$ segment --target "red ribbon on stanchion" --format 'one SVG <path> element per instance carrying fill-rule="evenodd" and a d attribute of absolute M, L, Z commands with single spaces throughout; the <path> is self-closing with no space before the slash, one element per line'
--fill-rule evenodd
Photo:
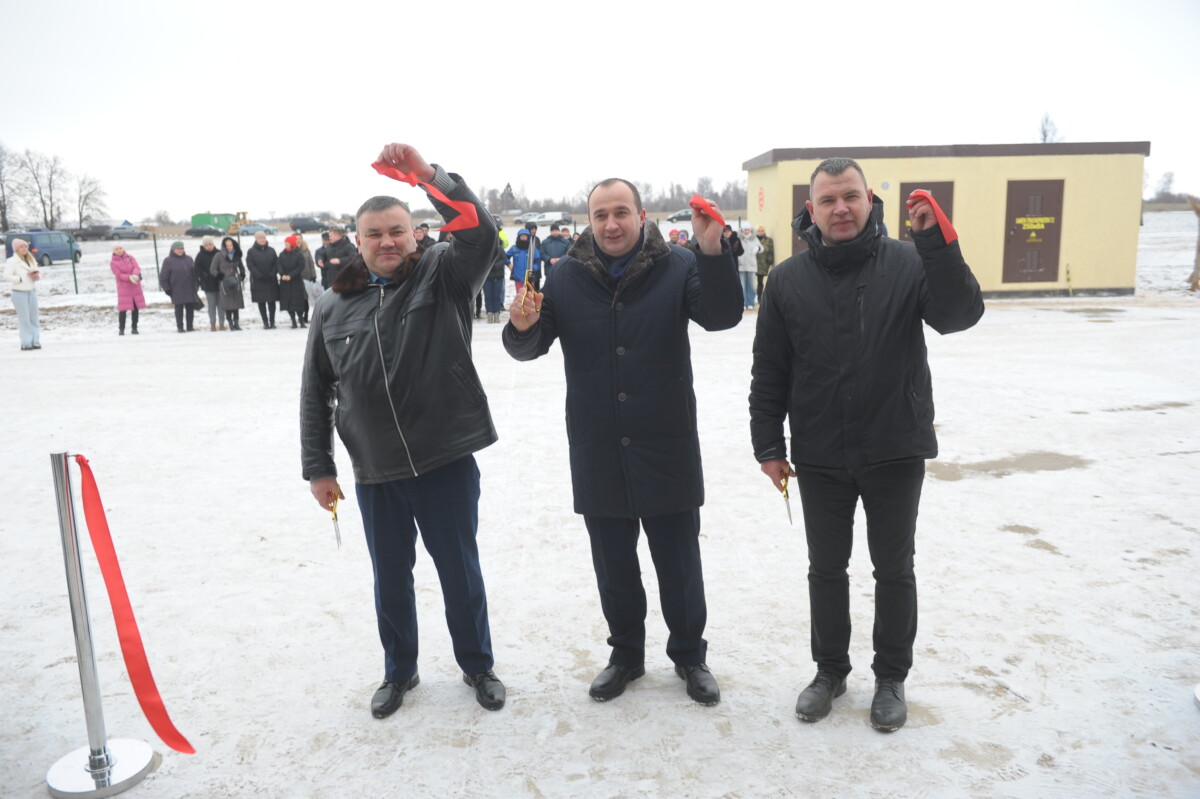
<path fill-rule="evenodd" d="M 87 460 L 83 455 L 74 455 L 82 476 L 81 489 L 84 513 L 93 547 L 97 557 L 111 604 L 122 653 L 135 694 L 145 716 L 164 744 L 181 753 L 194 754 L 195 750 L 172 723 L 160 696 L 150 668 L 122 575 L 96 482 Z"/>
<path fill-rule="evenodd" d="M 457 211 L 459 215 L 454 219 L 441 226 L 440 230 L 448 232 L 472 228 L 478 225 L 479 221 L 475 205 L 468 201 L 457 201 L 451 200 L 435 186 L 420 180 L 414 173 L 402 172 L 395 167 L 380 161 L 376 161 L 371 165 L 379 174 L 399 181 L 408 183 L 415 187 L 419 185 L 435 198 Z"/>

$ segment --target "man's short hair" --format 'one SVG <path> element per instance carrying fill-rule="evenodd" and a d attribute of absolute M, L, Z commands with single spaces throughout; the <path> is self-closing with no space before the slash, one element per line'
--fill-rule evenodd
<path fill-rule="evenodd" d="M 640 193 L 634 184 L 627 180 L 619 178 L 610 178 L 600 182 L 593 187 L 589 193 L 587 198 L 590 214 L 590 197 L 598 188 L 607 188 L 618 183 L 624 184 L 629 187 L 634 197 L 636 211 L 640 213 L 643 209 Z"/>
<path fill-rule="evenodd" d="M 430 230 L 430 226 L 428 222 L 422 222 L 417 226 L 427 231 Z"/>
<path fill-rule="evenodd" d="M 369 199 L 362 204 L 356 213 L 355 217 L 356 221 L 365 213 L 383 211 L 396 206 L 402 207 L 411 217 L 411 213 L 407 204 L 394 197 L 383 195 L 378 195 Z M 331 227 L 330 231 L 344 232 L 338 227 Z"/>
<path fill-rule="evenodd" d="M 861 167 L 854 159 L 841 157 L 835 157 L 823 160 L 816 168 L 813 172 L 810 178 L 810 184 L 815 181 L 817 174 L 823 172 L 834 177 L 841 175 L 847 168 L 852 168 L 858 172 L 863 179 L 864 187 L 868 186 L 864 173 Z"/>
<path fill-rule="evenodd" d="M 552 223 L 550 227 L 551 232 L 560 230 L 560 227 L 558 223 Z"/>

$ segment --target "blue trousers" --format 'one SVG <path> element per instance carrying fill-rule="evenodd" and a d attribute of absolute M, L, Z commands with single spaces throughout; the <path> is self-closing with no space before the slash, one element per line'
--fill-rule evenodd
<path fill-rule="evenodd" d="M 415 544 L 418 531 L 438 573 L 442 589 L 447 623 L 456 660 L 467 675 L 491 670 L 493 663 L 486 595 L 476 544 L 480 474 L 472 455 L 414 478 L 379 484 L 355 484 L 374 572 L 375 600 L 379 632 L 384 651 L 385 680 L 404 683 L 417 673 L 418 633 L 413 572 L 416 556 Z"/>
<path fill-rule="evenodd" d="M 28 347 L 35 345 L 40 345 L 40 332 L 37 295 L 35 290 L 23 291 L 14 290 L 11 294 L 18 320 L 18 324 L 21 346 Z"/>
<path fill-rule="evenodd" d="M 754 307 L 757 303 L 756 273 L 741 271 L 739 275 L 742 284 L 744 307 L 748 308 Z"/>
<path fill-rule="evenodd" d="M 484 282 L 483 290 L 487 313 L 498 313 L 504 310 L 504 293 L 506 280 L 502 279 L 489 279 Z"/>
<path fill-rule="evenodd" d="M 613 649 L 610 662 L 634 667 L 644 662 L 647 603 L 637 551 L 639 524 L 645 530 L 649 548 L 657 573 L 662 611 L 669 633 L 666 653 L 675 664 L 687 666 L 705 662 L 708 642 L 702 637 L 707 616 L 699 541 L 699 509 L 641 519 L 585 516 L 602 607 L 610 632 L 608 643 Z"/>

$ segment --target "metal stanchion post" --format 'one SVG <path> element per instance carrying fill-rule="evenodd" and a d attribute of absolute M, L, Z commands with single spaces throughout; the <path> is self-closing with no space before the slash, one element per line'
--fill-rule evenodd
<path fill-rule="evenodd" d="M 58 760 L 48 771 L 46 779 L 50 794 L 55 797 L 82 797 L 95 798 L 113 796 L 140 782 L 155 767 L 157 756 L 146 742 L 129 739 L 106 740 L 100 690 L 81 564 L 67 453 L 56 453 L 51 456 L 67 580 L 68 592 L 73 624 L 89 745 L 72 752 Z"/>

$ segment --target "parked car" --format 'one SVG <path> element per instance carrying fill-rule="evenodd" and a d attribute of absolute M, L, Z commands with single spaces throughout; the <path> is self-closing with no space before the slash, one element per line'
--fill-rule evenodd
<path fill-rule="evenodd" d="M 148 231 L 130 226 L 119 225 L 111 228 L 108 238 L 113 240 L 124 239 L 147 239 L 149 235 Z"/>
<path fill-rule="evenodd" d="M 572 219 L 571 215 L 565 212 L 559 211 L 553 211 L 551 212 L 545 212 L 538 215 L 532 221 L 536 222 L 539 226 L 548 225 L 555 223 L 571 223 Z"/>
<path fill-rule="evenodd" d="M 278 233 L 278 229 L 276 227 L 256 222 L 241 225 L 238 230 L 238 235 L 254 235 L 260 232 L 270 235 L 274 235 Z"/>
<path fill-rule="evenodd" d="M 187 229 L 184 234 L 190 237 L 212 236 L 217 237 L 221 237 L 225 235 L 225 231 L 218 227 L 211 225 L 199 225 Z"/>
<path fill-rule="evenodd" d="M 73 229 L 67 232 L 78 241 L 95 240 L 101 240 L 110 238 L 113 229 L 111 225 L 101 224 L 94 224 L 81 228 Z"/>
<path fill-rule="evenodd" d="M 675 212 L 666 217 L 666 221 L 670 222 L 689 221 L 692 216 L 692 212 L 691 207 Z"/>
<path fill-rule="evenodd" d="M 517 216 L 514 220 L 514 224 L 522 225 L 537 218 L 537 217 L 541 215 L 540 212 L 527 212 Z"/>
<path fill-rule="evenodd" d="M 308 217 L 296 217 L 289 220 L 292 231 L 296 233 L 315 232 L 320 232 L 326 230 L 327 226 L 314 218 Z"/>
<path fill-rule="evenodd" d="M 29 242 L 31 252 L 41 265 L 46 266 L 55 261 L 78 261 L 82 255 L 82 250 L 74 238 L 65 232 L 40 229 L 31 231 L 6 231 L 5 236 L 6 259 L 12 257 L 13 252 L 11 243 L 14 238 L 20 238 Z"/>

